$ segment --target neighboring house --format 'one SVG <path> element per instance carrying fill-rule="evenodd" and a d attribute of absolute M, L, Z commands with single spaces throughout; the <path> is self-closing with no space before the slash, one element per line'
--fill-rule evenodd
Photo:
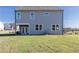
<path fill-rule="evenodd" d="M 63 28 L 64 32 L 64 34 L 79 34 L 79 28 Z"/>
<path fill-rule="evenodd" d="M 5 23 L 4 26 L 4 30 L 15 30 L 15 24 L 13 23 Z"/>
<path fill-rule="evenodd" d="M 0 24 L 0 31 L 4 30 L 4 25 L 1 21 Z"/>
<path fill-rule="evenodd" d="M 18 6 L 15 11 L 15 18 L 16 32 L 18 31 L 19 33 L 23 35 L 28 34 L 57 34 L 55 35 L 59 34 L 63 34 L 63 10 L 58 7 L 52 6 Z"/>

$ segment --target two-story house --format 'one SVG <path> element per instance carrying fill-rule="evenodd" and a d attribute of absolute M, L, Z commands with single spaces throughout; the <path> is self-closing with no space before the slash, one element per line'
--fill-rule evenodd
<path fill-rule="evenodd" d="M 18 6 L 15 11 L 15 18 L 16 32 L 17 30 L 20 34 L 24 35 L 29 34 L 63 34 L 63 10 L 58 7 L 52 6 Z"/>

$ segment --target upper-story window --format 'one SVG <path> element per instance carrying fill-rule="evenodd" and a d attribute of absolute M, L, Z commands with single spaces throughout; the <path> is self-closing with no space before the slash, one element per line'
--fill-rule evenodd
<path fill-rule="evenodd" d="M 43 12 L 43 16 L 48 17 L 49 16 L 49 12 Z"/>
<path fill-rule="evenodd" d="M 49 13 L 47 12 L 43 13 L 47 15 Z"/>
<path fill-rule="evenodd" d="M 34 13 L 31 13 L 31 16 L 34 16 Z"/>
<path fill-rule="evenodd" d="M 16 12 L 16 19 L 21 19 L 22 14 L 20 13 L 22 12 Z"/>
<path fill-rule="evenodd" d="M 35 19 L 35 13 L 34 12 L 30 12 L 29 17 L 31 19 Z"/>
<path fill-rule="evenodd" d="M 44 15 L 49 15 L 49 12 L 44 12 Z"/>

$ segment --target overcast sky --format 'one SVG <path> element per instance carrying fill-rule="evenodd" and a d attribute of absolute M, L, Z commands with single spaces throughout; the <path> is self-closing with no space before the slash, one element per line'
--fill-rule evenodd
<path fill-rule="evenodd" d="M 74 28 L 78 27 L 79 29 L 79 7 L 71 7 L 67 6 L 69 7 L 63 6 L 65 7 L 61 7 L 64 11 L 64 27 L 73 27 L 71 28 L 75 27 Z M 5 22 L 14 22 L 15 20 L 14 15 L 14 11 L 16 7 L 12 6 L 6 7 L 8 6 L 3 7 L 5 6 L 1 6 L 0 9 L 0 21 Z"/>

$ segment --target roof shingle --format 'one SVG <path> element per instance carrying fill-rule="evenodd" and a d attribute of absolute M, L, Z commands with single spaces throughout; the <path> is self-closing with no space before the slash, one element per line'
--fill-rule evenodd
<path fill-rule="evenodd" d="M 17 5 L 16 10 L 64 10 L 56 6 L 18 6 Z"/>

